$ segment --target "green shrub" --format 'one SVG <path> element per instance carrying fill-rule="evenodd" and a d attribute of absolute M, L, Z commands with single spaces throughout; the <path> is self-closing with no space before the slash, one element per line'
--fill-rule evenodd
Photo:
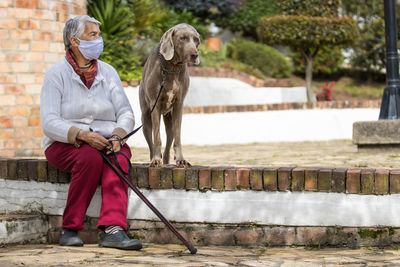
<path fill-rule="evenodd" d="M 96 0 L 98 1 L 90 0 L 87 7 L 89 15 L 94 17 L 101 22 L 100 30 L 101 30 L 104 41 L 104 50 L 100 57 L 100 59 L 108 63 L 114 67 L 123 81 L 129 81 L 135 79 L 140 79 L 141 75 L 141 70 L 139 57 L 133 55 L 134 47 L 134 38 L 135 30 L 133 26 L 133 16 L 126 1 Z"/>
<path fill-rule="evenodd" d="M 273 48 L 263 44 L 237 39 L 233 39 L 228 48 L 228 57 L 239 61 L 252 66 L 259 70 L 266 76 L 276 78 L 286 78 L 291 76 L 292 70 L 290 63 L 286 59 L 280 52 Z"/>
<path fill-rule="evenodd" d="M 207 49 L 206 48 L 204 44 L 200 44 L 199 49 L 200 62 L 200 66 L 209 67 L 219 67 L 226 59 L 226 55 L 227 54 L 222 51 L 226 51 L 226 45 L 222 45 L 221 50 L 220 52 L 211 51 Z"/>
<path fill-rule="evenodd" d="M 134 39 L 119 38 L 115 37 L 103 36 L 104 40 L 104 48 L 103 52 L 100 57 L 101 60 L 108 63 L 114 67 L 117 71 L 122 81 L 141 80 L 141 74 L 142 70 L 140 61 L 138 56 L 135 56 L 131 53 L 134 49 Z"/>

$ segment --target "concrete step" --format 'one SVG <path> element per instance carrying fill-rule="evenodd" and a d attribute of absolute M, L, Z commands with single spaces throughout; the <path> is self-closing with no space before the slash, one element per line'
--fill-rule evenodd
<path fill-rule="evenodd" d="M 48 219 L 47 215 L 33 214 L 0 214 L 0 247 L 9 244 L 39 243 L 47 243 L 47 236 L 49 228 Z"/>

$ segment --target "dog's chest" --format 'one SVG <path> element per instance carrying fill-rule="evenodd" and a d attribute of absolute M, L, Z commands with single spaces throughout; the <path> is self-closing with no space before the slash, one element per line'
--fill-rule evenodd
<path fill-rule="evenodd" d="M 180 90 L 180 83 L 179 83 L 175 80 L 174 80 L 169 83 L 166 83 L 164 91 L 161 97 L 162 114 L 164 115 L 168 113 L 172 110 L 174 104 L 179 94 L 178 94 Z"/>

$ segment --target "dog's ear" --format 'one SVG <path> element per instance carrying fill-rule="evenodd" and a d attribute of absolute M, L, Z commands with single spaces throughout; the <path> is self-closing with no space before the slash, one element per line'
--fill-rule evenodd
<path fill-rule="evenodd" d="M 174 28 L 172 28 L 170 29 L 164 33 L 161 39 L 160 53 L 164 58 L 166 60 L 170 60 L 173 58 L 174 54 L 174 47 L 173 40 Z"/>

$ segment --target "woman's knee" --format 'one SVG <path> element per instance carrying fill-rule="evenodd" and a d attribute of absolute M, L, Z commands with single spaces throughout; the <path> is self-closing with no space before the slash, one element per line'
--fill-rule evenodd
<path fill-rule="evenodd" d="M 103 160 L 101 155 L 99 151 L 96 149 L 86 144 L 83 144 L 79 149 L 79 153 L 77 154 L 76 163 L 77 164 L 82 167 L 84 166 L 98 169 L 101 171 L 103 163 Z"/>

